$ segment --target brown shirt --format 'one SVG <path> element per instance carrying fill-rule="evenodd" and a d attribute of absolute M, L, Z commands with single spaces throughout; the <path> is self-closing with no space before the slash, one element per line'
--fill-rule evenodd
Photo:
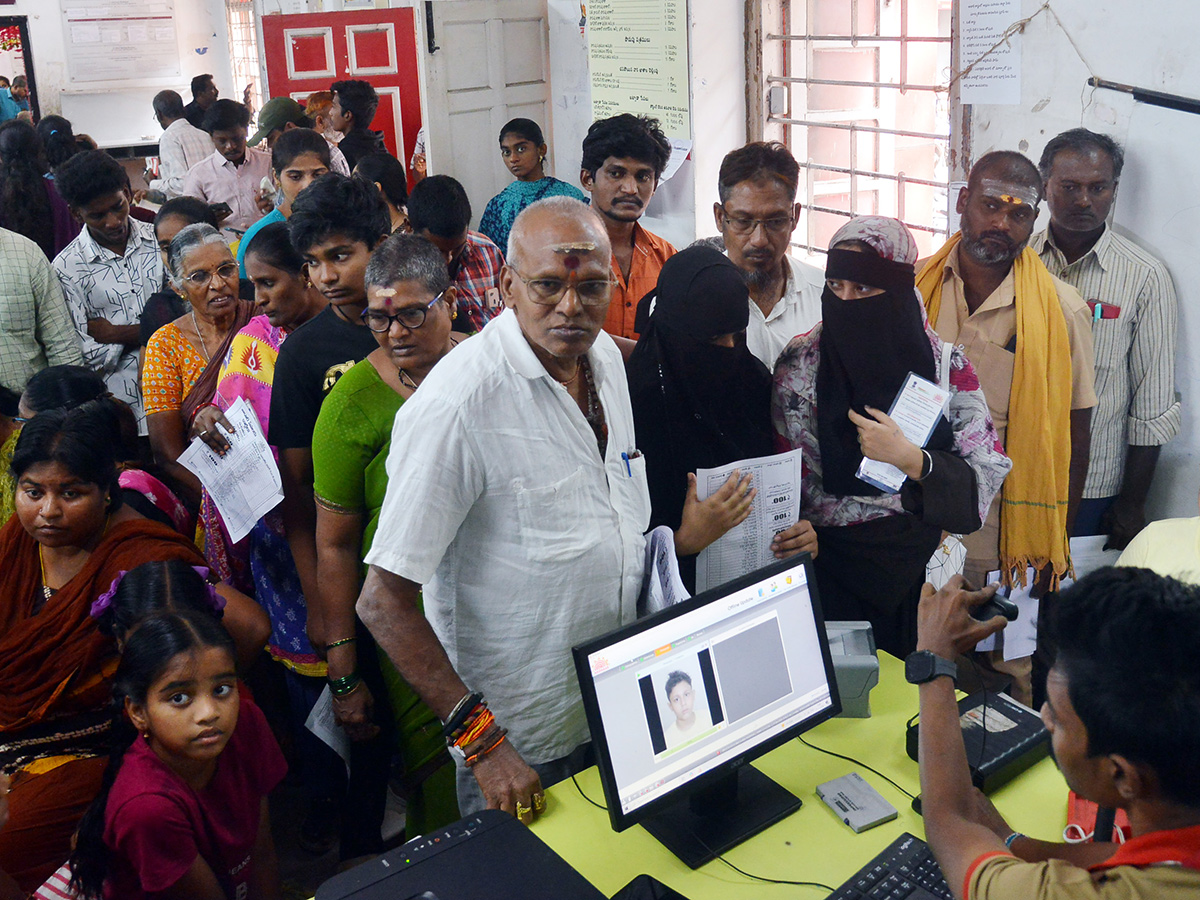
<path fill-rule="evenodd" d="M 955 248 L 948 258 L 944 270 L 941 307 L 935 330 L 943 340 L 960 345 L 975 368 L 1001 442 L 1006 441 L 1010 395 L 1015 361 L 1016 315 L 1015 279 L 1011 270 L 998 288 L 972 313 L 967 308 L 963 281 L 958 268 L 959 248 Z M 1075 289 L 1061 280 L 1053 278 L 1065 321 L 1071 352 L 1072 384 L 1071 409 L 1083 409 L 1095 407 L 1093 347 L 1089 309 Z M 983 528 L 964 539 L 968 554 L 968 579 L 981 569 L 992 570 L 999 564 L 999 497 L 993 502 Z"/>

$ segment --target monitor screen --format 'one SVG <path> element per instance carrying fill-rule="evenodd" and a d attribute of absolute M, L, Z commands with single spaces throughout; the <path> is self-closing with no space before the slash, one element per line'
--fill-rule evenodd
<path fill-rule="evenodd" d="M 679 793 L 740 765 L 841 711 L 810 560 L 806 554 L 777 563 L 621 629 L 575 650 L 576 663 L 614 828 L 619 830 L 679 797 Z"/>

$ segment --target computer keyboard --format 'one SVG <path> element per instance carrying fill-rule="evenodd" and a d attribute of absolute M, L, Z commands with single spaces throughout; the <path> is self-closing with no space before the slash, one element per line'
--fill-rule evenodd
<path fill-rule="evenodd" d="M 917 900 L 955 900 L 931 851 L 926 843 L 913 835 L 905 833 L 894 841 L 827 898 L 827 900 Z"/>

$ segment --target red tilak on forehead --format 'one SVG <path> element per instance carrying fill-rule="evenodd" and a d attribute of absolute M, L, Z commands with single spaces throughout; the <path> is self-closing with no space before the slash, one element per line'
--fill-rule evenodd
<path fill-rule="evenodd" d="M 563 261 L 566 268 L 570 270 L 575 270 L 580 266 L 581 262 L 580 258 L 577 256 L 572 254 L 566 256 Z"/>

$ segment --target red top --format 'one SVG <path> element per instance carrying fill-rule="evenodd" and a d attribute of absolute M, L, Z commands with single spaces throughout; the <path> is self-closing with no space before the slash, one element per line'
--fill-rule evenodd
<path fill-rule="evenodd" d="M 108 799 L 104 840 L 112 852 L 104 897 L 137 900 L 172 887 L 187 873 L 198 855 L 210 865 L 229 898 L 245 897 L 253 867 L 252 851 L 258 837 L 261 801 L 286 775 L 286 763 L 261 711 L 249 698 L 241 696 L 238 722 L 209 785 L 199 791 L 190 787 L 157 756 L 145 741 L 136 740 L 127 752 Z"/>

